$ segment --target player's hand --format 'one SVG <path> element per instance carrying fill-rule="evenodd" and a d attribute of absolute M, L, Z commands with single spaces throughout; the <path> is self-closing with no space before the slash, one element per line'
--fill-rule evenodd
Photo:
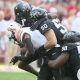
<path fill-rule="evenodd" d="M 11 59 L 10 63 L 13 63 L 13 65 L 19 60 L 18 57 L 19 56 L 15 56 Z"/>

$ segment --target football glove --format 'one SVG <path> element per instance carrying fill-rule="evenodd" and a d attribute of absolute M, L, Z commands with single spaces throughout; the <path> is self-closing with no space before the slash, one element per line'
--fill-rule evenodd
<path fill-rule="evenodd" d="M 15 56 L 11 59 L 10 63 L 13 63 L 13 66 L 17 61 L 18 63 L 19 57 L 19 56 Z"/>

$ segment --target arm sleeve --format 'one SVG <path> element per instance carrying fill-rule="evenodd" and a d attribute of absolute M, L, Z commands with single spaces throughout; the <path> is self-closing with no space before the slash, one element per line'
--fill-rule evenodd
<path fill-rule="evenodd" d="M 43 34 L 52 28 L 53 23 L 52 22 L 47 20 L 48 21 L 43 22 L 39 27 L 39 31 Z"/>
<path fill-rule="evenodd" d="M 23 40 L 27 49 L 28 49 L 30 55 L 33 55 L 35 51 L 35 50 L 31 41 L 31 38 L 30 37 L 26 38 L 26 34 L 24 34 Z"/>

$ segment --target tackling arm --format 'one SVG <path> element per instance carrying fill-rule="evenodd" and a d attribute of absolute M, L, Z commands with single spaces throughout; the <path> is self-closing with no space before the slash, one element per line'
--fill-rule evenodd
<path fill-rule="evenodd" d="M 26 33 L 23 35 L 23 41 L 27 49 L 28 50 L 30 55 L 33 55 L 35 51 L 33 45 L 31 41 L 30 35 Z"/>

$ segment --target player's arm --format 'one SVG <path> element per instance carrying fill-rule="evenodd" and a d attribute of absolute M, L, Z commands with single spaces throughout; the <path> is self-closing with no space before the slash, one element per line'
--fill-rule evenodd
<path fill-rule="evenodd" d="M 45 44 L 38 49 L 39 51 L 37 52 L 44 51 L 47 49 L 50 49 L 56 46 L 57 42 L 56 36 L 54 30 L 51 28 L 52 24 L 46 22 L 41 26 L 39 27 L 39 31 L 46 37 L 47 41 Z"/>
<path fill-rule="evenodd" d="M 33 55 L 34 53 L 34 49 L 33 45 L 31 41 L 31 38 L 29 34 L 25 33 L 23 36 L 23 41 L 27 50 L 29 51 L 29 54 Z"/>
<path fill-rule="evenodd" d="M 20 54 L 22 54 L 21 56 L 15 56 L 11 59 L 10 63 L 12 63 L 15 64 L 19 59 L 20 61 L 26 62 L 26 65 L 28 65 L 30 63 L 42 57 L 44 57 L 46 55 L 52 52 L 54 53 L 57 49 L 60 49 L 58 47 L 53 48 L 53 50 L 52 49 L 48 51 L 45 52 L 39 52 L 37 53 L 35 52 L 35 54 L 31 56 L 31 55 L 30 56 L 24 56 L 24 54 L 26 54 L 25 50 L 26 51 L 25 48 L 22 48 Z M 54 51 L 54 52 L 53 51 Z"/>
<path fill-rule="evenodd" d="M 20 48 L 20 55 L 16 56 L 15 54 L 14 58 L 13 56 L 10 62 L 11 63 L 13 63 L 13 66 L 16 62 L 21 61 L 26 62 L 26 66 L 27 65 L 34 60 L 32 59 L 33 55 L 29 55 L 29 51 L 28 53 L 27 50 L 24 46 L 23 48 Z M 26 53 L 26 57 L 25 55 Z"/>
<path fill-rule="evenodd" d="M 40 28 L 39 28 L 41 33 L 46 37 L 47 41 L 44 45 L 45 50 L 46 49 L 49 49 L 55 47 L 56 43 L 57 45 L 57 40 L 54 30 L 51 28 L 54 26 L 52 22 L 50 21 L 45 21 Z"/>
<path fill-rule="evenodd" d="M 20 48 L 20 55 L 23 56 L 27 53 L 27 49 L 24 47 L 22 48 Z"/>
<path fill-rule="evenodd" d="M 22 38 L 22 41 L 24 44 L 26 48 L 29 52 L 29 54 L 32 54 L 30 55 L 34 54 L 34 49 L 33 44 L 32 44 L 30 35 L 26 33 L 25 32 Z M 21 28 L 15 28 L 19 26 L 14 27 L 16 26 L 11 27 L 10 25 L 10 28 L 8 30 L 12 32 L 13 32 L 13 34 L 18 43 L 20 43 L 20 39 L 19 41 L 21 33 Z M 22 47 L 21 43 L 19 46 Z"/>
<path fill-rule="evenodd" d="M 48 49 L 51 48 L 55 47 L 57 43 L 57 41 L 54 31 L 51 29 L 48 30 L 48 31 L 44 33 L 44 37 L 45 36 L 47 40 L 46 44 L 44 44 L 44 48 Z"/>

